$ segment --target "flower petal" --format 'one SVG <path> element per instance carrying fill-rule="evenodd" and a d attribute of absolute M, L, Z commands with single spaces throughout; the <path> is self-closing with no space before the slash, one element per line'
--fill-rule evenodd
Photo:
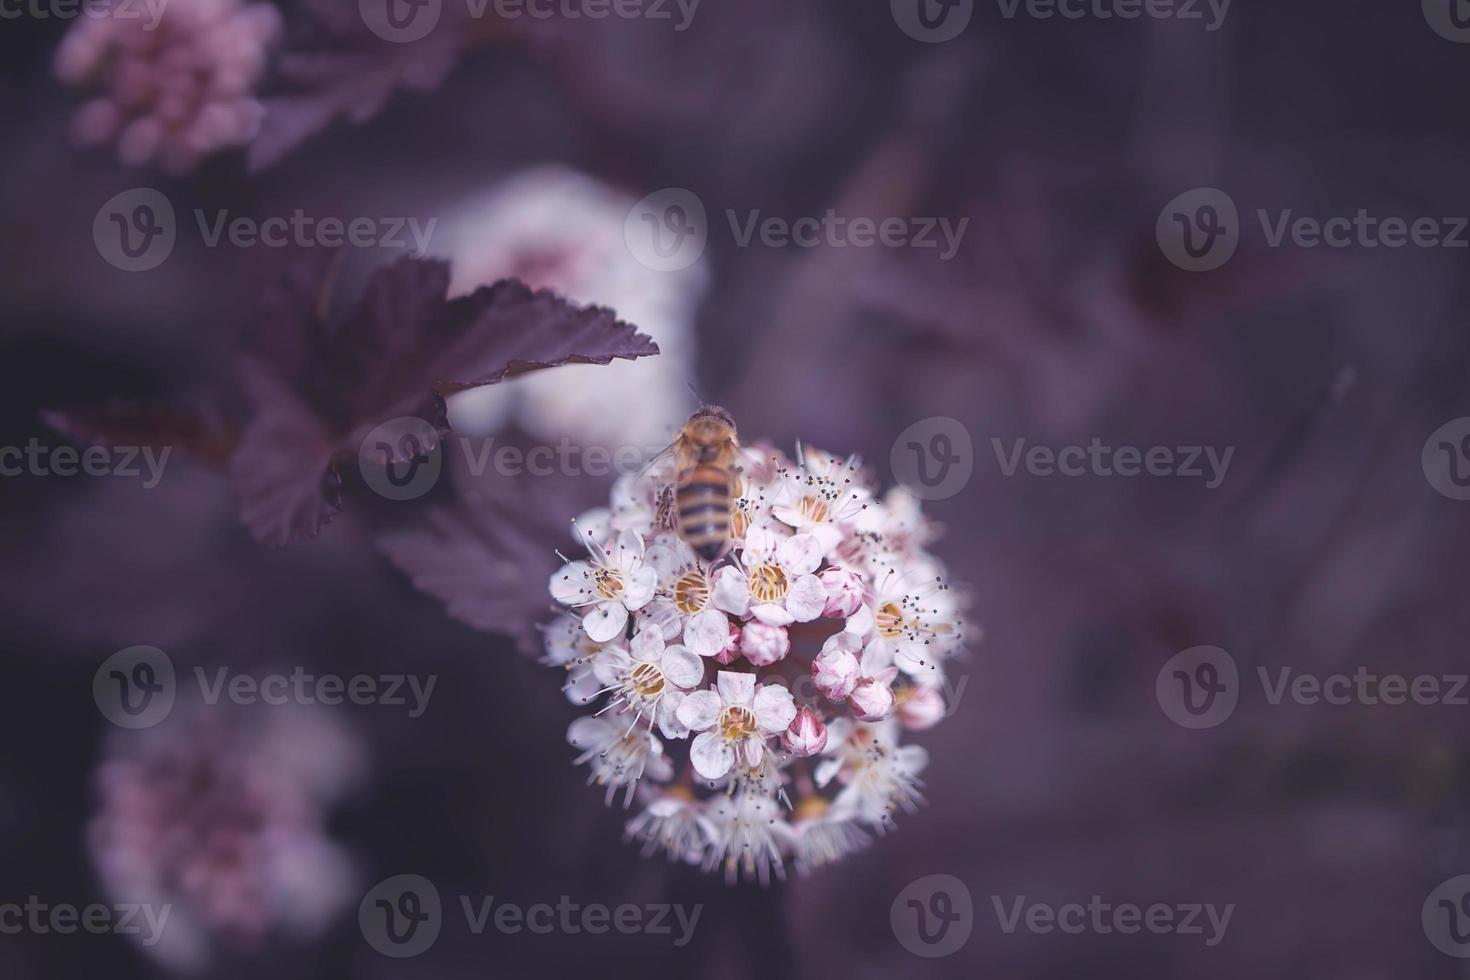
<path fill-rule="evenodd" d="M 750 706 L 753 699 L 756 679 L 753 674 L 728 671 L 720 671 L 717 676 L 717 687 L 720 698 L 725 706 Z"/>
<path fill-rule="evenodd" d="M 733 753 L 729 745 L 722 739 L 710 732 L 704 732 L 695 738 L 690 747 L 690 759 L 696 771 L 704 778 L 713 780 L 724 776 L 730 769 L 733 762 Z"/>
<path fill-rule="evenodd" d="M 747 766 L 753 769 L 759 767 L 765 752 L 765 744 L 762 738 L 755 736 L 750 736 L 743 740 L 741 745 Z"/>
<path fill-rule="evenodd" d="M 762 525 L 757 525 L 749 528 L 745 537 L 742 559 L 748 566 L 762 563 L 775 552 L 777 540 L 774 534 L 766 527 Z"/>
<path fill-rule="evenodd" d="M 656 712 L 656 720 L 661 732 L 666 738 L 675 739 L 683 739 L 689 735 L 689 728 L 680 721 L 677 716 L 677 710 L 687 696 L 682 692 L 674 691 L 664 695 L 660 700 Z"/>
<path fill-rule="evenodd" d="M 665 648 L 665 641 L 657 626 L 649 626 L 640 629 L 635 633 L 631 641 L 630 646 L 632 657 L 638 661 L 649 662 L 656 661 L 662 654 Z"/>
<path fill-rule="evenodd" d="M 824 551 L 816 537 L 807 533 L 799 533 L 782 541 L 777 548 L 777 561 L 789 574 L 798 576 L 812 573 L 820 566 Z"/>
<path fill-rule="evenodd" d="M 630 529 L 624 529 L 619 535 L 611 560 L 613 567 L 619 571 L 626 573 L 630 573 L 643 566 L 644 550 L 643 539 L 634 531 Z"/>
<path fill-rule="evenodd" d="M 591 582 L 592 565 L 585 561 L 576 561 L 567 564 L 552 575 L 549 581 L 549 588 L 553 597 L 557 602 L 570 606 L 581 605 L 593 600 L 595 594 Z"/>
<path fill-rule="evenodd" d="M 567 740 L 570 745 L 581 750 L 600 749 L 616 740 L 616 736 L 611 726 L 604 718 L 586 716 L 575 719 L 569 726 L 567 732 Z"/>
<path fill-rule="evenodd" d="M 712 600 L 714 605 L 718 609 L 738 617 L 746 615 L 749 607 L 749 595 L 746 577 L 732 566 L 726 565 L 716 573 Z"/>
<path fill-rule="evenodd" d="M 683 636 L 684 645 L 698 656 L 712 656 L 724 649 L 729 639 L 729 622 L 725 614 L 715 609 L 707 609 L 690 618 L 684 629 Z"/>
<path fill-rule="evenodd" d="M 604 686 L 614 684 L 626 677 L 633 667 L 633 660 L 621 646 L 609 646 L 598 651 L 592 658 L 592 670 Z"/>
<path fill-rule="evenodd" d="M 647 604 L 653 597 L 657 588 L 658 578 L 656 570 L 648 566 L 641 566 L 627 575 L 621 601 L 628 610 L 638 610 Z"/>
<path fill-rule="evenodd" d="M 583 619 L 583 627 L 589 638 L 597 642 L 605 642 L 621 635 L 628 619 L 628 610 L 619 602 L 600 602 L 597 607 L 587 613 Z"/>
<path fill-rule="evenodd" d="M 700 657 L 681 646 L 675 645 L 664 650 L 661 662 L 663 673 L 667 680 L 677 687 L 687 690 L 695 688 L 703 681 L 704 663 Z"/>
<path fill-rule="evenodd" d="M 692 693 L 683 699 L 677 710 L 678 720 L 690 729 L 696 731 L 707 729 L 714 725 L 722 706 L 719 695 L 709 690 L 700 690 Z"/>
<path fill-rule="evenodd" d="M 762 686 L 754 698 L 754 710 L 758 724 L 764 733 L 772 734 L 784 731 L 796 717 L 797 711 L 793 698 L 789 690 L 777 684 L 767 684 Z"/>
<path fill-rule="evenodd" d="M 753 607 L 750 611 L 759 621 L 775 626 L 785 626 L 795 621 L 795 617 L 788 611 L 784 605 L 776 603 L 765 603 Z"/>
<path fill-rule="evenodd" d="M 876 624 L 874 611 L 869 605 L 865 604 L 845 620 L 844 631 L 861 637 L 865 637 L 874 630 Z"/>
<path fill-rule="evenodd" d="M 799 577 L 792 583 L 785 601 L 786 608 L 797 622 L 809 622 L 821 616 L 826 604 L 826 593 L 820 579 L 816 575 L 807 574 Z"/>
<path fill-rule="evenodd" d="M 572 671 L 564 688 L 564 692 L 571 703 L 577 705 L 585 705 L 591 703 L 606 683 L 599 678 L 593 669 L 584 668 Z"/>

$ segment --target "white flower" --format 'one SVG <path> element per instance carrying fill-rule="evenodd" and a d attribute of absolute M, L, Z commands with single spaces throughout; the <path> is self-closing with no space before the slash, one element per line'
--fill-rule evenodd
<path fill-rule="evenodd" d="M 787 849 L 791 851 L 798 872 L 803 875 L 810 874 L 813 869 L 832 863 L 869 845 L 872 838 L 855 823 L 853 815 L 833 806 L 820 796 L 811 796 L 804 799 L 797 805 L 790 824 L 780 823 L 778 827 Z"/>
<path fill-rule="evenodd" d="M 684 618 L 682 636 L 684 645 L 699 656 L 710 657 L 722 652 L 729 645 L 729 623 L 724 613 L 712 604 L 713 586 L 704 563 L 700 561 L 688 544 L 679 538 L 653 545 L 647 552 L 647 562 L 657 570 L 660 592 L 668 597 L 674 610 Z"/>
<path fill-rule="evenodd" d="M 922 587 L 908 588 L 905 583 L 915 575 L 903 576 L 893 571 L 882 578 L 873 604 L 864 604 L 847 620 L 846 629 L 869 640 L 864 652 L 865 662 L 871 658 L 875 670 L 891 663 L 922 684 L 935 685 L 941 679 L 940 666 L 943 659 L 958 647 L 962 640 L 963 624 L 958 605 L 948 587 L 938 575 L 929 576 Z"/>
<path fill-rule="evenodd" d="M 854 634 L 844 631 L 827 638 L 819 654 L 812 662 L 812 676 L 815 687 L 828 699 L 839 702 L 845 701 L 855 688 L 861 676 L 861 666 L 857 654 L 861 647 L 861 639 Z"/>
<path fill-rule="evenodd" d="M 845 525 L 857 518 L 871 498 L 871 493 L 862 480 L 855 456 L 846 460 L 798 445 L 798 466 L 791 470 L 784 470 L 772 512 L 776 519 L 798 531 L 810 533 L 819 543 L 824 554 L 833 550 L 845 537 Z"/>
<path fill-rule="evenodd" d="M 553 574 L 550 581 L 550 591 L 556 600 L 567 606 L 584 609 L 583 627 L 593 641 L 605 642 L 623 634 L 629 612 L 640 609 L 652 599 L 657 583 L 657 572 L 644 563 L 644 550 L 642 538 L 632 531 L 623 531 L 612 549 L 586 542 L 592 561 L 571 561 Z"/>
<path fill-rule="evenodd" d="M 754 674 L 719 671 L 715 689 L 696 691 L 684 698 L 678 709 L 678 720 L 691 730 L 700 732 L 691 745 L 690 758 L 695 770 L 704 778 L 713 780 L 724 776 L 738 762 L 753 770 L 761 766 L 767 751 L 766 740 L 783 732 L 797 715 L 790 692 L 778 684 L 765 684 L 757 692 Z"/>
<path fill-rule="evenodd" d="M 579 620 L 569 615 L 562 615 L 544 628 L 546 655 L 540 660 L 543 664 L 563 667 L 568 674 L 563 689 L 569 701 L 578 705 L 589 703 L 598 693 L 601 686 L 593 670 L 592 660 L 602 646 L 593 641 L 582 628 Z"/>
<path fill-rule="evenodd" d="M 730 564 L 721 568 L 715 583 L 715 606 L 737 616 L 751 615 L 764 623 L 781 626 L 794 622 L 807 622 L 819 617 L 825 607 L 826 595 L 820 580 L 814 573 L 823 561 L 822 547 L 813 535 L 800 533 L 787 537 L 778 536 L 765 526 L 752 527 L 745 538 L 739 569 Z"/>
<path fill-rule="evenodd" d="M 574 764 L 592 763 L 588 782 L 606 786 L 606 802 L 610 803 L 619 788 L 623 787 L 626 791 L 624 806 L 628 805 L 638 782 L 645 774 L 657 781 L 667 780 L 673 775 L 669 760 L 663 755 L 661 742 L 647 729 L 619 715 L 578 718 L 570 724 L 567 734 L 568 743 L 582 751 Z"/>
<path fill-rule="evenodd" d="M 928 753 L 922 746 L 898 744 L 898 727 L 893 719 L 870 725 L 839 718 L 829 725 L 828 758 L 816 768 L 815 777 L 818 786 L 826 786 L 835 775 L 844 786 L 833 801 L 834 807 L 851 812 L 881 831 L 891 824 L 894 809 L 914 812 L 923 798 L 918 789 L 922 784 L 918 777 L 928 763 Z"/>
<path fill-rule="evenodd" d="M 783 818 L 779 804 L 772 797 L 753 790 L 745 790 L 730 796 L 717 797 L 706 806 L 702 824 L 710 841 L 703 866 L 708 871 L 723 866 L 727 882 L 734 883 L 742 871 L 747 878 L 756 877 L 763 885 L 768 884 L 772 873 L 782 881 L 786 875 L 776 828 Z"/>
<path fill-rule="evenodd" d="M 688 787 L 676 785 L 669 787 L 626 825 L 625 838 L 643 841 L 642 855 L 648 857 L 661 848 L 670 860 L 696 864 L 701 862 L 708 839 L 700 819 L 702 807 Z"/>
<path fill-rule="evenodd" d="M 647 717 L 658 725 L 665 738 L 684 738 L 689 731 L 677 721 L 676 712 L 686 693 L 703 681 L 704 664 L 700 659 L 679 645 L 667 646 L 657 628 L 640 630 L 634 637 L 628 652 L 618 646 L 607 646 L 594 657 L 593 667 L 598 679 L 614 694 L 611 703 L 634 715 L 634 721 Z"/>

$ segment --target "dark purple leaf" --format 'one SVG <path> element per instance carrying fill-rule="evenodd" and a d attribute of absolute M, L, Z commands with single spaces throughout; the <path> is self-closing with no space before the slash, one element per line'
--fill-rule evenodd
<path fill-rule="evenodd" d="M 326 323 L 326 296 L 334 265 L 315 257 L 267 297 L 264 316 L 247 338 L 240 382 L 250 414 L 233 468 L 244 503 L 246 521 L 259 540 L 282 545 L 295 534 L 313 536 L 337 508 L 338 464 L 355 453 L 371 429 L 394 417 L 417 416 L 441 430 L 446 425 L 444 396 L 531 371 L 571 363 L 597 363 L 657 354 L 657 345 L 606 309 L 575 307 L 547 291 L 533 292 L 516 280 L 504 280 L 465 297 L 448 300 L 449 268 L 444 262 L 406 258 L 373 273 L 348 320 L 335 330 Z"/>

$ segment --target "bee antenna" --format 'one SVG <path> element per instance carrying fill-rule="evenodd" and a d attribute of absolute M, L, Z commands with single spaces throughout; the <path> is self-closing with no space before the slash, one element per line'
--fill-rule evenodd
<path fill-rule="evenodd" d="M 704 400 L 695 387 L 692 381 L 686 382 L 687 386 L 700 406 L 706 404 Z"/>

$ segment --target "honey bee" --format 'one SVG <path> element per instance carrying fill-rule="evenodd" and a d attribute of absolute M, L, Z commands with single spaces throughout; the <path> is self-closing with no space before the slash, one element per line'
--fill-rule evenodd
<path fill-rule="evenodd" d="M 737 431 L 732 415 L 722 407 L 704 404 L 687 419 L 668 451 L 674 458 L 673 481 L 660 492 L 656 520 L 659 526 L 675 530 L 698 556 L 713 563 L 725 555 L 731 540 L 731 505 L 737 478 L 734 467 L 739 449 Z"/>

